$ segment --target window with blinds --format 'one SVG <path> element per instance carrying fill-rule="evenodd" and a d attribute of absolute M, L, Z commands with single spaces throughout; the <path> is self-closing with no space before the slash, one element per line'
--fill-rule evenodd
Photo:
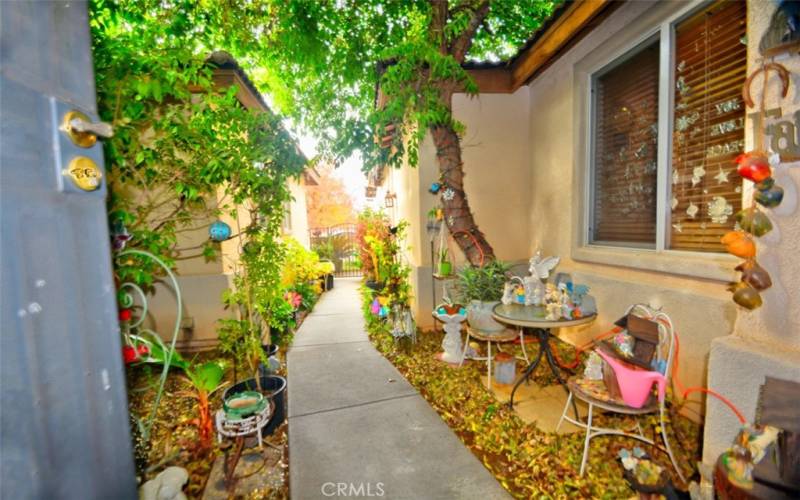
<path fill-rule="evenodd" d="M 595 77 L 593 86 L 594 98 L 594 139 L 593 220 L 590 232 L 592 242 L 652 247 L 656 240 L 656 219 L 659 52 L 659 40 L 652 40 L 634 50 L 623 59 Z"/>
<path fill-rule="evenodd" d="M 722 0 L 707 4 L 674 22 L 664 22 L 654 38 L 640 45 L 592 76 L 592 98 L 591 213 L 588 235 L 592 244 L 722 253 L 721 236 L 735 226 L 734 215 L 741 209 L 742 181 L 736 173 L 734 158 L 744 150 L 745 107 L 741 97 L 741 89 L 746 77 L 746 3 Z M 659 98 L 670 96 L 673 108 L 659 117 Z M 669 163 L 659 162 L 659 131 L 671 138 L 661 149 Z M 660 40 L 667 40 L 671 53 L 662 54 Z M 659 181 L 666 184 L 661 191 L 667 199 L 658 200 Z M 671 80 L 670 86 L 658 85 Z M 662 78 L 667 72 L 672 80 Z"/>
<path fill-rule="evenodd" d="M 720 237 L 735 226 L 734 216 L 741 208 L 742 181 L 736 173 L 734 158 L 744 150 L 744 129 L 745 109 L 740 92 L 746 77 L 746 6 L 746 2 L 716 2 L 675 26 L 675 55 L 674 122 L 673 127 L 669 243 L 669 248 L 694 251 L 723 252 Z"/>

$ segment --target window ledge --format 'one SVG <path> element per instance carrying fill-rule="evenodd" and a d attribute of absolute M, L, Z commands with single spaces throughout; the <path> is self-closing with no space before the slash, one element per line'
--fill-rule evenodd
<path fill-rule="evenodd" d="M 572 248 L 572 256 L 574 260 L 643 270 L 712 280 L 724 282 L 735 281 L 735 267 L 738 263 L 737 259 L 730 255 L 680 251 L 660 251 L 647 249 L 589 245 Z"/>

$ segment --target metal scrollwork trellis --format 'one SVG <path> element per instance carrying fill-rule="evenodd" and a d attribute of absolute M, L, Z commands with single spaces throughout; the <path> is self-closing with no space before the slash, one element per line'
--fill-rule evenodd
<path fill-rule="evenodd" d="M 137 351 L 141 345 L 157 346 L 163 355 L 163 367 L 159 379 L 155 400 L 148 416 L 144 423 L 137 419 L 140 430 L 144 439 L 148 439 L 164 389 L 169 370 L 172 363 L 182 317 L 182 300 L 181 291 L 174 273 L 170 269 L 160 258 L 149 252 L 135 249 L 129 249 L 118 252 L 115 256 L 115 261 L 127 256 L 134 255 L 150 259 L 159 265 L 164 271 L 175 293 L 176 301 L 176 318 L 170 343 L 165 345 L 160 336 L 152 330 L 141 326 L 146 318 L 148 310 L 147 296 L 140 286 L 130 281 L 119 284 L 120 304 L 123 308 L 133 307 L 134 299 L 128 295 L 126 289 L 135 292 L 141 302 L 142 311 L 137 319 L 131 321 L 121 322 L 121 332 L 125 346 L 130 347 Z M 149 341 L 145 339 L 145 335 L 149 337 Z M 138 334 L 132 334 L 133 330 Z"/>

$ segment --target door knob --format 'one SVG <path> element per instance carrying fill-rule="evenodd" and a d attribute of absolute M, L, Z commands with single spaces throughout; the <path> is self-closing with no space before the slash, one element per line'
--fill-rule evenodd
<path fill-rule="evenodd" d="M 92 147 L 96 142 L 98 137 L 109 138 L 113 135 L 113 129 L 110 124 L 102 122 L 93 123 L 88 116 L 78 111 L 72 110 L 65 114 L 63 120 L 62 129 L 76 145 L 86 148 Z"/>

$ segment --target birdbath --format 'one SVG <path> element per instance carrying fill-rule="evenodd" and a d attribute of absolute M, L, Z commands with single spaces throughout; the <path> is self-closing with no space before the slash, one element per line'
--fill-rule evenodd
<path fill-rule="evenodd" d="M 442 304 L 435 309 L 432 314 L 435 318 L 444 323 L 445 336 L 442 343 L 443 352 L 436 355 L 437 359 L 452 364 L 458 364 L 461 362 L 463 353 L 461 335 L 461 324 L 466 320 L 467 314 L 466 310 L 461 304 Z"/>

